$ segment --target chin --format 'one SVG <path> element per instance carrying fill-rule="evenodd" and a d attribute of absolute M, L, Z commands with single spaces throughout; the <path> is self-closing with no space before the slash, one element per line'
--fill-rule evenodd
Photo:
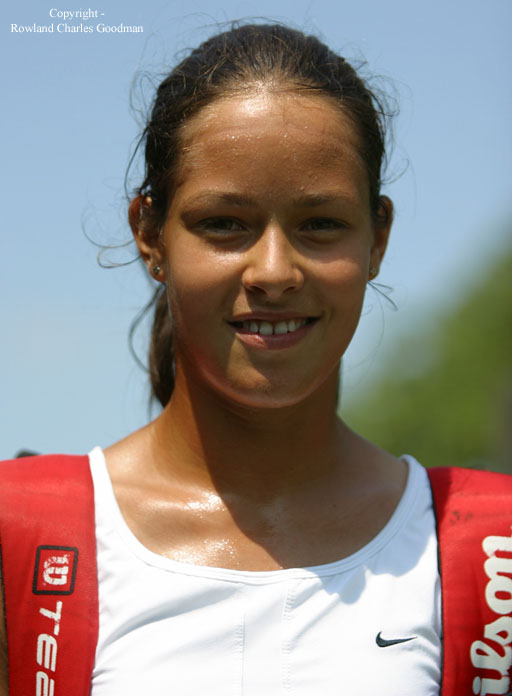
<path fill-rule="evenodd" d="M 308 397 L 303 395 L 299 396 L 287 394 L 281 394 L 258 392 L 253 391 L 242 395 L 232 395 L 230 399 L 232 402 L 244 407 L 255 410 L 272 410 L 283 409 L 293 407 L 305 401 Z"/>
<path fill-rule="evenodd" d="M 230 402 L 250 409 L 273 410 L 293 407 L 305 402 L 316 393 L 332 388 L 333 393 L 337 393 L 338 385 L 338 367 L 322 378 L 309 381 L 305 376 L 302 380 L 295 376 L 293 380 L 272 379 L 258 373 L 251 380 L 247 380 L 242 383 L 228 381 L 210 383 L 210 387 L 222 398 L 223 397 Z"/>

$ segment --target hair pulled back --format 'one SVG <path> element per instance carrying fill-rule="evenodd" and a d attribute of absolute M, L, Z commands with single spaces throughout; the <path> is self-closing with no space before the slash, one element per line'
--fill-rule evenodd
<path fill-rule="evenodd" d="M 147 124 L 138 143 L 145 145 L 145 177 L 136 194 L 151 197 L 153 205 L 144 208 L 141 224 L 148 235 L 157 235 L 164 223 L 169 205 L 172 199 L 173 179 L 179 164 L 182 126 L 205 106 L 227 95 L 251 90 L 256 85 L 278 90 L 284 88 L 317 93 L 336 102 L 345 115 L 350 118 L 359 136 L 359 151 L 368 175 L 371 209 L 377 220 L 382 213 L 380 202 L 381 169 L 385 155 L 385 113 L 379 101 L 349 63 L 332 51 L 317 38 L 279 24 L 250 24 L 243 26 L 236 26 L 205 41 L 171 71 L 158 88 Z M 172 352 L 172 324 L 164 286 L 159 286 L 154 296 L 155 313 L 150 345 L 149 368 L 153 395 L 164 406 L 170 399 L 174 384 Z"/>

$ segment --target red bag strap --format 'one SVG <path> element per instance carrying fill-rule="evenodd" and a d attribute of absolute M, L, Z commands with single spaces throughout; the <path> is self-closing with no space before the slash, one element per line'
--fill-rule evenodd
<path fill-rule="evenodd" d="M 98 598 L 93 486 L 87 456 L 44 455 L 19 459 L 0 463 L 0 539 L 9 665 L 9 696 L 68 696 L 89 696 L 98 632 Z"/>
<path fill-rule="evenodd" d="M 512 652 L 512 476 L 494 473 L 455 468 L 435 468 L 427 470 L 432 488 L 438 532 L 443 612 L 443 659 L 442 696 L 459 696 L 463 694 L 483 696 L 498 694 L 511 696 Z"/>

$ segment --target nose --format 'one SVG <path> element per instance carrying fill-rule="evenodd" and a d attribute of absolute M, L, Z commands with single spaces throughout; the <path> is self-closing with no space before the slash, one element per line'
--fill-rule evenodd
<path fill-rule="evenodd" d="M 299 290 L 304 285 L 304 278 L 300 263 L 300 255 L 289 240 L 281 227 L 276 224 L 269 224 L 257 241 L 247 252 L 248 256 L 242 279 L 244 287 L 251 292 L 266 296 L 268 299 L 277 300 L 284 294 Z"/>

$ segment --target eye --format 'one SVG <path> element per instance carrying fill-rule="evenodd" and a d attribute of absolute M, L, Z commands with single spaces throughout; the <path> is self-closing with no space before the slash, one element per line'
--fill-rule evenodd
<path fill-rule="evenodd" d="M 243 231 L 244 229 L 243 225 L 233 218 L 225 217 L 217 217 L 213 218 L 209 218 L 200 222 L 198 225 L 201 229 L 223 232 L 232 232 Z"/>
<path fill-rule="evenodd" d="M 336 220 L 329 218 L 315 218 L 305 223 L 303 227 L 304 229 L 308 230 L 331 229 L 341 227 L 342 223 Z"/>
<path fill-rule="evenodd" d="M 343 221 L 331 218 L 314 218 L 307 221 L 301 226 L 301 230 L 305 235 L 307 237 L 318 242 L 335 240 L 339 238 L 340 234 L 344 232 L 349 226 Z"/>
<path fill-rule="evenodd" d="M 246 228 L 236 219 L 228 217 L 214 217 L 201 220 L 195 227 L 207 238 L 223 241 L 228 241 L 237 238 L 242 234 L 246 232 Z"/>

